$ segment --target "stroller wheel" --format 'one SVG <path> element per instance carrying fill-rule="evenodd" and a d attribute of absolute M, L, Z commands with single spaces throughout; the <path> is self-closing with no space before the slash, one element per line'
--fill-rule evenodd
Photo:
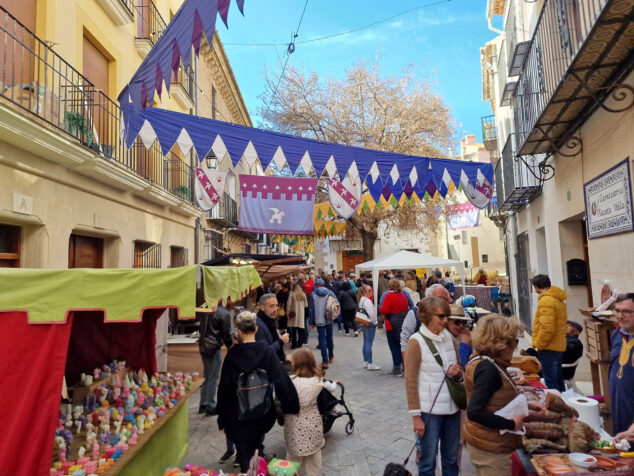
<path fill-rule="evenodd" d="M 349 421 L 346 425 L 345 428 L 345 432 L 349 435 L 353 433 L 354 429 L 354 423 L 353 421 Z"/>

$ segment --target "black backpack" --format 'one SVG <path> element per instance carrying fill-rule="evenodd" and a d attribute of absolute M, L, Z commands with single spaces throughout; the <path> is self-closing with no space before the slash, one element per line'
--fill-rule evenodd
<path fill-rule="evenodd" d="M 255 369 L 253 370 L 239 374 L 237 384 L 238 416 L 238 421 L 247 421 L 264 416 L 271 410 L 274 405 L 271 387 L 268 375 L 266 371 L 262 369 Z"/>

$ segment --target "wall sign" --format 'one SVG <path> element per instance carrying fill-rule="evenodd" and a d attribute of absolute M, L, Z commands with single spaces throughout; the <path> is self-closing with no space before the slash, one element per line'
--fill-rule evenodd
<path fill-rule="evenodd" d="M 634 231 L 634 216 L 633 212 L 629 162 L 629 157 L 617 165 L 590 181 L 584 184 L 584 192 L 586 216 L 586 223 L 588 238 L 592 239 L 627 232 Z"/>

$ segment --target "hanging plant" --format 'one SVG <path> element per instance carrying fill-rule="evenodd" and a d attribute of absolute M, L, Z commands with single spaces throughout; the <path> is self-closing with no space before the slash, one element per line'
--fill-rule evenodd
<path fill-rule="evenodd" d="M 80 113 L 66 111 L 64 118 L 64 123 L 66 127 L 71 134 L 77 135 L 80 133 L 86 137 L 86 143 L 88 147 L 91 147 L 93 142 L 93 132 L 89 129 L 88 124 L 84 115 Z"/>
<path fill-rule="evenodd" d="M 181 185 L 173 189 L 173 192 L 176 194 L 188 199 L 190 198 L 190 189 L 186 186 Z"/>

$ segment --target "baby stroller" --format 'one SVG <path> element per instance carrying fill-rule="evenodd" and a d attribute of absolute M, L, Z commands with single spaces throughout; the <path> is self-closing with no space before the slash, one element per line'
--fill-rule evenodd
<path fill-rule="evenodd" d="M 345 431 L 349 436 L 354 430 L 354 419 L 353 415 L 348 408 L 344 399 L 345 388 L 341 382 L 337 382 L 337 384 L 340 389 L 341 393 L 339 398 L 337 398 L 330 392 L 324 388 L 319 395 L 317 401 L 319 411 L 322 417 L 324 434 L 328 432 L 332 427 L 336 419 L 344 416 L 348 416 L 348 421 L 345 427 Z M 338 412 L 334 410 L 337 405 L 343 406 L 346 412 Z"/>

